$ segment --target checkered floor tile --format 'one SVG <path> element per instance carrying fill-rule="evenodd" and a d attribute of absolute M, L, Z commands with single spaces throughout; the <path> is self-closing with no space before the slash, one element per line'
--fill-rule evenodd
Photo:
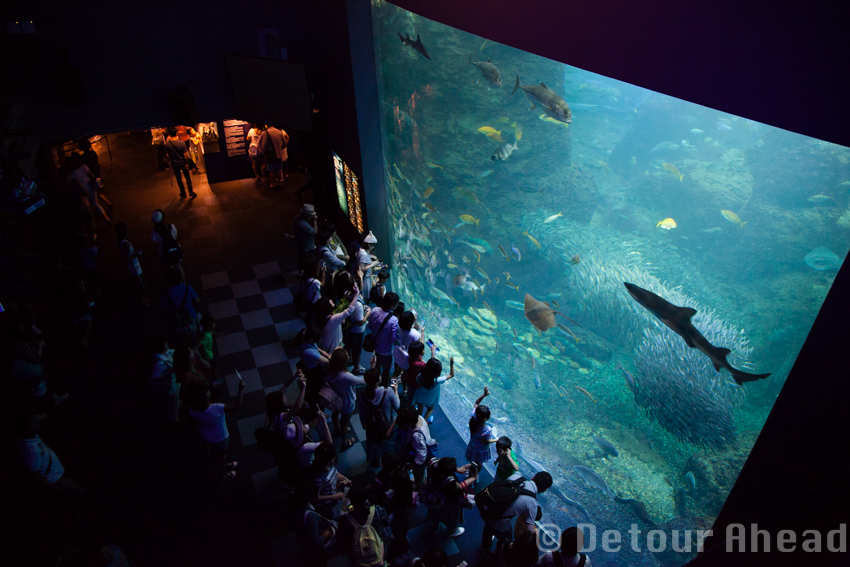
<path fill-rule="evenodd" d="M 243 407 L 236 418 L 227 413 L 231 451 L 238 457 L 238 476 L 250 478 L 258 507 L 282 511 L 285 494 L 272 459 L 257 447 L 253 431 L 265 425 L 265 395 L 279 389 L 293 375 L 299 352 L 293 338 L 305 326 L 293 303 L 293 292 L 297 290 L 297 273 L 282 273 L 279 263 L 273 261 L 244 268 L 201 275 L 201 296 L 210 315 L 216 318 L 218 375 L 225 378 L 227 394 L 231 400 L 238 394 L 236 370 L 246 382 Z M 338 452 L 338 467 L 341 473 L 351 478 L 369 472 L 365 443 L 365 434 L 358 415 L 351 419 L 351 435 L 356 442 L 349 450 Z M 420 509 L 411 518 L 410 540 L 421 551 L 435 545 L 441 545 L 450 557 L 460 553 L 457 540 L 450 540 L 431 534 L 431 525 L 425 519 L 425 509 Z M 298 552 L 291 532 L 269 540 L 277 565 L 299 565 L 292 556 Z M 348 564 L 345 557 L 334 557 L 328 565 L 341 567 Z M 297 396 L 297 385 L 291 384 L 286 397 L 291 400 Z M 340 438 L 333 440 L 339 451 Z M 310 434 L 318 441 L 315 431 Z"/>

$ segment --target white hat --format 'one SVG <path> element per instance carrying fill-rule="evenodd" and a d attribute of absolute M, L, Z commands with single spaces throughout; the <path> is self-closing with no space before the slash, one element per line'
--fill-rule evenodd
<path fill-rule="evenodd" d="M 161 222 L 163 218 L 163 214 L 161 210 L 157 210 L 152 213 L 151 219 L 153 223 L 157 223 Z"/>
<path fill-rule="evenodd" d="M 364 242 L 365 243 L 369 243 L 373 244 L 377 243 L 377 239 L 376 238 L 373 234 L 371 230 L 370 230 L 369 234 L 365 237 Z"/>
<path fill-rule="evenodd" d="M 310 215 L 315 214 L 315 209 L 313 205 L 307 203 L 302 206 L 301 211 L 302 214 L 308 214 Z"/>
<path fill-rule="evenodd" d="M 284 431 L 284 436 L 286 440 L 291 442 L 295 446 L 300 446 L 303 440 L 304 431 L 303 430 L 303 424 L 300 418 L 296 416 L 291 423 L 287 425 Z"/>

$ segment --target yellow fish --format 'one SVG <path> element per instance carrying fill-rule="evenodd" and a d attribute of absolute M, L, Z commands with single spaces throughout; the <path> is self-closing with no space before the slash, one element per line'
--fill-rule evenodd
<path fill-rule="evenodd" d="M 808 197 L 808 201 L 814 203 L 824 203 L 830 201 L 836 201 L 833 197 L 821 194 Z"/>
<path fill-rule="evenodd" d="M 424 198 L 427 198 L 434 193 L 434 189 L 430 187 L 428 187 L 424 193 Z"/>
<path fill-rule="evenodd" d="M 464 264 L 469 263 L 470 263 L 470 261 L 465 255 L 461 257 Z"/>
<path fill-rule="evenodd" d="M 483 50 L 488 41 L 488 40 L 485 39 L 483 43 L 481 45 L 479 49 L 479 51 Z"/>
<path fill-rule="evenodd" d="M 496 132 L 492 133 L 488 133 L 487 135 L 488 139 L 490 139 L 497 142 L 504 142 L 504 141 L 500 135 L 500 132 Z"/>
<path fill-rule="evenodd" d="M 505 282 L 506 285 L 516 290 L 517 291 L 519 291 L 519 286 L 511 283 L 509 282 Z"/>
<path fill-rule="evenodd" d="M 468 214 L 463 214 L 459 216 L 460 220 L 467 224 L 473 224 L 478 225 L 479 223 L 479 219 L 475 219 L 475 218 Z"/>
<path fill-rule="evenodd" d="M 568 129 L 569 125 L 568 123 L 561 122 L 552 118 L 552 117 L 548 116 L 545 114 L 541 114 L 539 117 L 540 120 L 562 126 Z"/>
<path fill-rule="evenodd" d="M 513 127 L 514 127 L 515 139 L 518 141 L 522 139 L 522 131 L 520 125 L 514 122 Z"/>
<path fill-rule="evenodd" d="M 510 280 L 511 278 L 510 274 L 508 272 L 504 272 L 502 273 L 506 276 L 506 280 Z"/>
<path fill-rule="evenodd" d="M 538 249 L 542 249 L 542 247 L 540 243 L 534 237 L 529 234 L 528 235 L 528 230 L 521 234 L 523 234 L 527 236 L 531 241 Z"/>
<path fill-rule="evenodd" d="M 683 180 L 683 176 L 675 165 L 668 163 L 663 163 L 661 168 L 663 168 L 676 177 L 681 181 Z"/>
<path fill-rule="evenodd" d="M 447 266 L 448 268 L 453 269 L 457 268 L 457 265 L 452 263 L 448 263 Z"/>
<path fill-rule="evenodd" d="M 544 224 L 550 223 L 563 216 L 561 212 L 557 213 L 559 214 L 553 215 L 544 220 Z"/>
<path fill-rule="evenodd" d="M 489 281 L 490 281 L 490 278 L 489 277 L 483 269 L 477 266 L 476 267 L 476 271 L 485 278 Z"/>
<path fill-rule="evenodd" d="M 493 133 L 498 134 L 502 133 L 500 132 L 502 131 L 498 131 L 493 128 L 489 126 L 483 126 L 479 128 L 478 127 L 478 131 L 488 135 Z"/>
<path fill-rule="evenodd" d="M 481 256 L 478 250 L 473 249 L 473 253 L 475 254 L 477 261 L 478 262 L 480 263 L 481 259 Z"/>
<path fill-rule="evenodd" d="M 508 117 L 502 117 L 498 119 L 495 121 L 498 123 L 506 123 L 510 121 L 510 118 Z"/>
<path fill-rule="evenodd" d="M 433 169 L 434 168 L 438 169 L 443 170 L 443 166 L 431 162 L 427 162 L 424 164 L 428 167 Z"/>
<path fill-rule="evenodd" d="M 733 223 L 738 224 L 739 228 L 743 226 L 747 222 L 742 222 L 740 218 L 737 214 L 732 211 L 728 210 L 721 210 L 721 213 L 724 218 Z"/>
<path fill-rule="evenodd" d="M 498 247 L 503 255 L 507 261 L 510 261 L 511 259 L 506 252 L 502 245 L 498 245 Z"/>
<path fill-rule="evenodd" d="M 658 222 L 656 226 L 666 230 L 670 230 L 677 227 L 676 222 L 671 218 L 667 218 Z"/>
<path fill-rule="evenodd" d="M 430 211 L 432 212 L 436 212 L 437 211 L 436 207 L 433 204 L 426 202 L 422 204 L 425 207 Z"/>

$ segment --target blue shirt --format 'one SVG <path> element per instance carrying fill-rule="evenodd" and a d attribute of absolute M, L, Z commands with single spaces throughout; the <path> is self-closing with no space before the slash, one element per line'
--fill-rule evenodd
<path fill-rule="evenodd" d="M 302 343 L 299 348 L 301 349 L 300 360 L 303 367 L 308 370 L 314 369 L 320 362 L 321 355 L 316 344 Z"/>
<path fill-rule="evenodd" d="M 166 292 L 166 296 L 165 301 L 171 304 L 166 306 L 178 310 L 184 308 L 188 310 L 194 320 L 198 320 L 193 301 L 199 298 L 194 289 L 188 285 L 188 293 L 186 293 L 187 284 L 182 283 L 171 287 Z M 184 293 L 186 298 L 185 304 L 183 303 Z"/>
<path fill-rule="evenodd" d="M 321 254 L 320 258 L 324 261 L 328 269 L 328 273 L 345 268 L 346 263 L 343 259 L 338 258 L 334 252 L 326 246 L 323 246 L 317 249 Z"/>
<path fill-rule="evenodd" d="M 368 319 L 367 324 L 372 334 L 375 338 L 375 353 L 382 355 L 391 355 L 393 345 L 399 341 L 399 332 L 398 321 L 396 317 L 386 312 L 381 308 L 375 308 L 370 313 Z M 387 316 L 391 317 L 381 329 L 383 323 Z M 378 333 L 380 328 L 380 335 Z"/>

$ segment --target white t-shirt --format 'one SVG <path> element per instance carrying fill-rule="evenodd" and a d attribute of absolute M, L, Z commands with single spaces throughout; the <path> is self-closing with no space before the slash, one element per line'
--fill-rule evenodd
<path fill-rule="evenodd" d="M 318 301 L 321 296 L 321 284 L 319 280 L 311 278 L 309 284 L 303 287 L 304 291 L 303 292 L 304 296 L 310 303 L 314 304 Z"/>
<path fill-rule="evenodd" d="M 159 248 L 160 255 L 162 255 L 162 250 L 163 240 L 160 234 L 156 230 L 152 230 L 151 235 L 151 239 L 158 244 Z M 170 224 L 172 237 L 176 239 L 177 235 L 177 230 L 175 224 Z"/>
<path fill-rule="evenodd" d="M 485 520 L 485 523 L 497 531 L 503 532 L 511 529 L 511 522 L 513 517 L 522 516 L 527 524 L 529 529 L 534 529 L 535 523 L 534 519 L 537 515 L 538 505 L 536 498 L 523 494 L 507 507 L 503 513 L 504 519 L 490 520 Z M 525 489 L 535 494 L 538 492 L 536 485 L 532 480 L 526 480 L 521 484 L 521 488 Z M 517 472 L 507 480 L 516 480 L 522 476 Z"/>
<path fill-rule="evenodd" d="M 193 409 L 189 410 L 190 415 L 197 420 L 199 430 L 203 439 L 209 443 L 217 443 L 229 437 L 229 433 L 226 424 L 224 408 L 224 403 L 211 404 L 204 412 L 198 412 Z"/>
<path fill-rule="evenodd" d="M 90 191 L 90 187 L 89 182 L 93 175 L 90 170 L 86 165 L 82 165 L 70 173 L 70 179 L 79 183 L 86 192 Z"/>
<path fill-rule="evenodd" d="M 421 336 L 420 332 L 413 327 L 409 331 L 399 330 L 399 336 L 401 344 L 394 347 L 393 352 L 393 357 L 395 364 L 405 370 L 407 370 L 409 365 L 407 352 L 410 344 L 420 340 Z"/>
<path fill-rule="evenodd" d="M 31 472 L 37 473 L 38 475 L 43 477 L 51 484 L 57 482 L 64 474 L 64 468 L 55 453 L 37 435 L 32 439 L 19 439 L 19 451 L 25 467 Z"/>
<path fill-rule="evenodd" d="M 248 132 L 246 137 L 249 143 L 249 146 L 258 143 L 261 133 L 257 128 L 251 128 Z"/>
<path fill-rule="evenodd" d="M 350 333 L 359 334 L 364 333 L 368 322 L 364 320 L 364 308 L 362 296 L 358 296 L 354 311 L 349 317 L 352 324 L 349 330 Z M 364 321 L 360 326 L 356 323 L 360 321 Z"/>

